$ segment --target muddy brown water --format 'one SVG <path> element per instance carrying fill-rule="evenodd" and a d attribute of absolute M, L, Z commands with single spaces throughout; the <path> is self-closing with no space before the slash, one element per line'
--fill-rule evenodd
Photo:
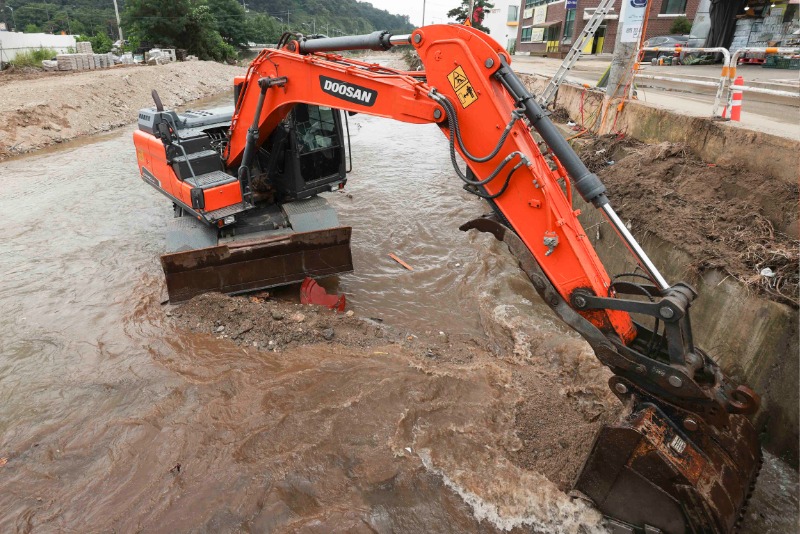
<path fill-rule="evenodd" d="M 0 459 L 0 532 L 283 532 L 602 532 L 597 513 L 579 501 L 573 501 L 542 475 L 511 462 L 505 452 L 514 449 L 513 412 L 526 393 L 512 386 L 514 371 L 486 360 L 456 366 L 421 364 L 397 346 L 371 352 L 322 345 L 276 353 L 248 350 L 211 336 L 180 331 L 165 317 L 164 290 L 158 259 L 164 247 L 163 225 L 171 213 L 168 202 L 138 179 L 130 127 L 0 164 L 0 211 L 5 215 L 6 233 L 0 244 Z M 344 223 L 352 225 L 355 272 L 326 283 L 347 296 L 350 309 L 400 329 L 479 338 L 508 352 L 513 366 L 552 360 L 550 353 L 568 354 L 578 388 L 603 388 L 589 349 L 558 323 L 515 267 L 508 253 L 488 236 L 460 233 L 457 225 L 486 211 L 484 204 L 461 191 L 452 173 L 444 139 L 437 129 L 359 116 L 351 118 L 354 169 L 345 192 L 330 195 Z M 797 526 L 797 474 L 769 455 L 749 511 L 745 532 L 790 532 Z M 408 272 L 386 256 L 392 251 L 416 269 Z"/>

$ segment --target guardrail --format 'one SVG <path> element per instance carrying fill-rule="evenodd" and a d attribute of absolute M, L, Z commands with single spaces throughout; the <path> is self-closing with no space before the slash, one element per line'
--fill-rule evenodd
<path fill-rule="evenodd" d="M 724 87 L 728 78 L 728 65 L 732 59 L 729 50 L 721 47 L 701 48 L 691 48 L 675 47 L 667 49 L 656 47 L 642 48 L 643 51 L 670 51 L 674 54 L 705 52 L 708 53 L 718 53 L 723 55 L 723 66 L 719 82 L 715 84 L 712 82 L 705 82 L 698 80 L 686 80 L 684 79 L 667 81 L 679 81 L 683 83 L 691 83 L 697 85 L 717 85 L 717 90 L 714 103 L 712 110 L 712 117 L 716 117 L 723 95 Z M 640 77 L 648 76 L 646 75 Z"/>
<path fill-rule="evenodd" d="M 736 76 L 736 67 L 741 56 L 748 52 L 753 52 L 769 54 L 800 54 L 800 49 L 780 47 L 758 48 L 744 48 L 736 50 L 732 56 L 726 48 L 718 48 L 648 47 L 640 49 L 644 51 L 667 52 L 672 54 L 693 53 L 699 52 L 718 53 L 723 54 L 723 64 L 719 82 L 714 82 L 664 76 L 641 74 L 637 73 L 636 78 L 676 82 L 709 87 L 716 86 L 717 90 L 711 116 L 717 119 L 719 109 L 722 102 L 729 108 L 732 97 L 731 86 Z M 778 90 L 747 86 L 738 86 L 741 90 L 751 92 L 791 98 L 800 98 L 800 93 L 796 92 Z"/>
<path fill-rule="evenodd" d="M 731 57 L 727 67 L 728 74 L 727 78 L 723 81 L 722 88 L 725 95 L 726 106 L 730 107 L 732 96 L 731 85 L 736 76 L 736 71 L 740 57 L 744 54 L 749 52 L 769 54 L 800 54 L 800 48 L 777 47 L 757 48 L 752 48 L 749 47 L 737 49 Z M 797 93 L 793 92 L 743 86 L 741 89 L 753 92 L 793 98 L 800 98 L 800 92 Z"/>

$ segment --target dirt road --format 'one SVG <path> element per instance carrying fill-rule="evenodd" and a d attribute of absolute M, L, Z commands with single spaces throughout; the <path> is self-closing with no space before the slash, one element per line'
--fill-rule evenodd
<path fill-rule="evenodd" d="M 8 72 L 0 72 L 0 90 L 3 96 L 0 100 L 0 160 L 82 136 L 110 130 L 130 123 L 139 108 L 152 105 L 151 90 L 156 88 L 165 106 L 174 106 L 229 90 L 234 75 L 244 72 L 243 68 L 203 61 L 195 61 L 156 66 L 136 66 L 71 73 L 45 73 L 35 74 Z"/>

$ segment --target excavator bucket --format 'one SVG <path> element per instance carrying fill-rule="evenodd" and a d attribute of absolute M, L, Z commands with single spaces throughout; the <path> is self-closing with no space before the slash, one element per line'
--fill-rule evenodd
<path fill-rule="evenodd" d="M 187 300 L 199 294 L 212 291 L 233 294 L 301 282 L 307 277 L 321 277 L 352 271 L 353 267 L 350 245 L 351 227 L 336 227 L 312 232 L 292 233 L 260 239 L 249 239 L 208 247 L 168 254 L 161 256 L 170 302 L 175 303 Z"/>
<path fill-rule="evenodd" d="M 615 518 L 609 522 L 614 534 L 647 533 L 723 533 L 734 532 L 743 516 L 761 464 L 761 453 L 755 429 L 744 416 L 732 416 L 728 430 L 717 431 L 698 422 L 695 430 L 689 431 L 653 404 L 643 403 L 633 407 L 631 412 L 619 424 L 602 427 L 574 487 L 588 498 L 606 515 Z"/>

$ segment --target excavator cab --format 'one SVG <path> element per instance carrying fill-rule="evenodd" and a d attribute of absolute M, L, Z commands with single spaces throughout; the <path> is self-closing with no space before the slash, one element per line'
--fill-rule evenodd
<path fill-rule="evenodd" d="M 331 107 L 301 104 L 297 104 L 282 123 L 272 132 L 259 153 L 260 166 L 267 169 L 267 175 L 281 202 L 303 199 L 329 190 L 332 183 L 339 189 L 346 183 L 346 158 L 349 148 L 345 146 L 342 112 Z"/>

